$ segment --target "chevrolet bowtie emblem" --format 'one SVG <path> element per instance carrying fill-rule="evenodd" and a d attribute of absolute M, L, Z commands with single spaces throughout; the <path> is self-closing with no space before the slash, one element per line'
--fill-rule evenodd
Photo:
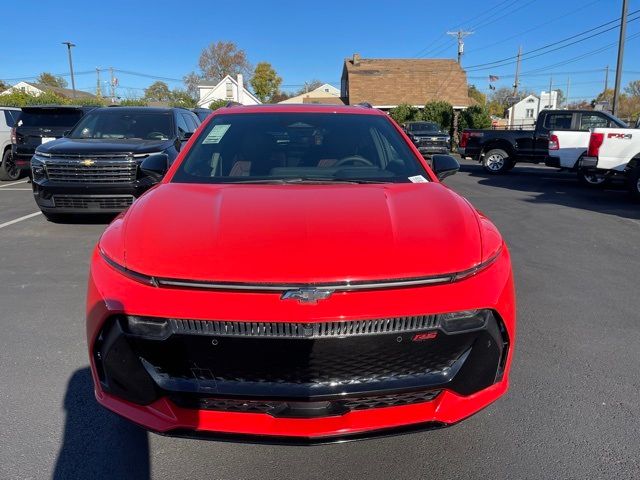
<path fill-rule="evenodd" d="M 328 289 L 304 288 L 300 288 L 302 289 L 288 290 L 283 293 L 281 297 L 282 300 L 296 300 L 300 303 L 305 303 L 316 304 L 319 300 L 323 300 L 328 298 L 332 295 L 333 291 Z"/>
<path fill-rule="evenodd" d="M 80 162 L 81 165 L 89 167 L 89 166 L 93 166 L 96 163 L 95 160 L 89 159 L 85 159 Z"/>

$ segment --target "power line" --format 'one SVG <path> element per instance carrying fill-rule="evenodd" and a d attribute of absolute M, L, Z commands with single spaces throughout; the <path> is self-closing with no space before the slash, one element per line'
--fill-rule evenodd
<path fill-rule="evenodd" d="M 548 44 L 525 53 L 522 59 L 526 60 L 544 55 L 590 39 L 619 27 L 620 20 L 616 19 L 563 39 Z M 514 64 L 513 60 L 518 56 L 511 56 L 503 59 L 471 66 L 467 67 L 467 70 L 486 70 Z M 541 53 L 537 55 L 530 55 L 533 53 L 538 52 L 579 37 L 612 24 L 616 24 L 604 30 L 586 37 Z M 629 20 L 629 22 L 640 19 L 640 16 Z M 630 13 L 630 15 L 640 12 L 640 9 Z"/>

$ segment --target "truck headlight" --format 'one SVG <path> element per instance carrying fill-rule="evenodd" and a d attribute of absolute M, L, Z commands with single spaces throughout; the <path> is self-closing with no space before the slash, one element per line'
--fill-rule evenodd
<path fill-rule="evenodd" d="M 46 167 L 44 163 L 40 161 L 33 159 L 32 158 L 31 165 L 31 170 L 33 179 L 42 179 L 46 178 Z"/>

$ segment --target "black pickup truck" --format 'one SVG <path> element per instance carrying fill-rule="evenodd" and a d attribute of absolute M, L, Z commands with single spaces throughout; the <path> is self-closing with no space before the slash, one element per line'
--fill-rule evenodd
<path fill-rule="evenodd" d="M 541 163 L 554 167 L 560 167 L 556 159 L 548 158 L 549 132 L 555 130 L 582 130 L 582 116 L 600 116 L 607 126 L 618 127 L 620 121 L 611 115 L 603 111 L 581 110 L 542 110 L 538 116 L 535 129 L 512 129 L 500 130 L 496 129 L 472 130 L 463 130 L 458 150 L 461 156 L 471 158 L 480 162 L 488 173 L 495 174 L 502 174 L 512 169 L 518 162 Z"/>

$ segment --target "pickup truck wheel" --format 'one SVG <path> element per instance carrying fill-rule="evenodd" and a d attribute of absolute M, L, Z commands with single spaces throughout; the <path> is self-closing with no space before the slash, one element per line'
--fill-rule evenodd
<path fill-rule="evenodd" d="M 15 180 L 19 179 L 21 175 L 21 171 L 17 168 L 11 154 L 11 152 L 8 148 L 4 153 L 2 157 L 2 161 L 0 165 L 0 180 L 7 181 Z"/>
<path fill-rule="evenodd" d="M 607 179 L 604 175 L 593 172 L 583 168 L 579 168 L 577 172 L 578 179 L 580 183 L 588 187 L 595 188 L 602 187 L 607 184 Z"/>
<path fill-rule="evenodd" d="M 628 185 L 629 191 L 632 197 L 636 202 L 640 202 L 640 167 L 636 167 L 628 173 Z"/>
<path fill-rule="evenodd" d="M 492 149 L 485 154 L 482 163 L 484 168 L 488 173 L 495 174 L 503 174 L 513 168 L 514 164 L 509 158 L 508 154 L 504 150 L 498 149 Z"/>

